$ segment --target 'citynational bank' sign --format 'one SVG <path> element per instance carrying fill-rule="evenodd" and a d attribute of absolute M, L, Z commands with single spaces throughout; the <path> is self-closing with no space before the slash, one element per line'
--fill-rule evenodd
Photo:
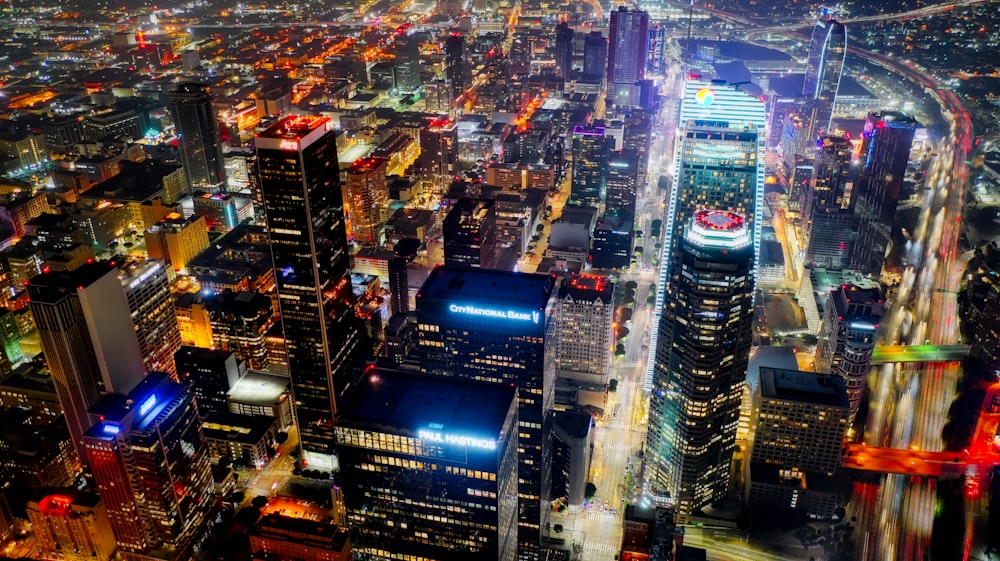
<path fill-rule="evenodd" d="M 538 311 L 525 311 L 510 309 L 504 309 L 486 308 L 470 305 L 465 305 L 451 304 L 449 307 L 450 312 L 465 315 L 477 316 L 518 321 L 526 321 L 535 324 L 539 324 L 542 314 Z"/>

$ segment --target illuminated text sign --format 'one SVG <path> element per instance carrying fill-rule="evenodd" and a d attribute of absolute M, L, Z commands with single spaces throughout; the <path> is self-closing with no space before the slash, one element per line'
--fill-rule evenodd
<path fill-rule="evenodd" d="M 138 411 L 140 415 L 144 415 L 148 413 L 156 403 L 156 398 L 155 393 L 145 400 L 140 406 Z"/>
<path fill-rule="evenodd" d="M 540 313 L 537 311 L 528 312 L 509 309 L 505 310 L 488 308 L 481 308 L 476 306 L 451 304 L 448 309 L 452 312 L 461 314 L 522 321 L 530 321 L 533 323 L 538 324 L 540 320 Z"/>
<path fill-rule="evenodd" d="M 431 430 L 418 430 L 418 438 L 429 442 L 449 444 L 467 447 L 473 447 L 488 450 L 496 450 L 496 440 L 486 439 L 481 439 L 472 437 L 455 435 Z"/>
<path fill-rule="evenodd" d="M 281 140 L 279 145 L 280 149 L 285 150 L 298 150 L 299 146 L 297 141 L 293 140 Z"/>

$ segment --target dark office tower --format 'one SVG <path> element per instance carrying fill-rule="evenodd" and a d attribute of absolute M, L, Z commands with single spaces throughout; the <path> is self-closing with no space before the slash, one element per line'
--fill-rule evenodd
<path fill-rule="evenodd" d="M 127 394 L 110 394 L 103 397 L 91 410 L 98 422 L 84 435 L 84 443 L 98 492 L 106 505 L 113 532 L 125 559 L 146 559 L 183 560 L 193 557 L 193 547 L 201 540 L 214 505 L 211 498 L 214 487 L 208 453 L 194 399 L 188 387 L 173 380 L 166 373 L 152 373 Z"/>
<path fill-rule="evenodd" d="M 205 349 L 197 347 L 183 346 L 174 355 L 180 381 L 189 385 L 196 399 L 202 416 L 210 412 L 229 412 L 227 393 L 246 372 L 246 366 L 231 351 Z"/>
<path fill-rule="evenodd" d="M 608 50 L 608 41 L 600 31 L 592 31 L 585 37 L 584 46 L 584 54 L 583 77 L 588 80 L 598 80 L 604 77 L 607 70 Z"/>
<path fill-rule="evenodd" d="M 417 296 L 416 306 L 418 322 L 421 370 L 427 373 L 517 385 L 519 395 L 519 539 L 519 559 L 536 559 L 541 539 L 541 531 L 547 527 L 549 508 L 550 445 L 548 441 L 550 416 L 554 399 L 556 346 L 549 335 L 555 278 L 550 276 L 485 270 L 438 267 L 428 277 Z"/>
<path fill-rule="evenodd" d="M 389 286 L 391 297 L 390 303 L 392 316 L 407 314 L 410 310 L 408 280 L 407 259 L 402 257 L 394 257 L 388 261 Z"/>
<path fill-rule="evenodd" d="M 446 76 L 451 88 L 452 99 L 456 99 L 461 96 L 468 85 L 469 75 L 465 52 L 465 41 L 462 34 L 454 32 L 445 40 L 445 54 Z"/>
<path fill-rule="evenodd" d="M 560 22 L 556 29 L 555 49 L 556 67 L 556 75 L 565 80 L 570 77 L 572 68 L 573 52 L 573 44 L 574 30 L 565 22 Z"/>
<path fill-rule="evenodd" d="M 635 152 L 624 150 L 620 152 L 611 152 L 607 167 L 606 194 L 606 211 L 615 213 L 619 216 L 635 217 L 636 211 L 636 205 L 637 191 L 639 187 L 638 176 L 638 158 Z"/>
<path fill-rule="evenodd" d="M 805 261 L 807 265 L 839 270 L 849 267 L 858 233 L 853 201 L 853 186 L 851 171 L 852 146 L 849 140 L 839 137 L 823 137 L 819 142 L 810 180 L 807 184 L 802 207 L 802 220 L 806 251 Z"/>
<path fill-rule="evenodd" d="M 40 336 L 41 344 L 70 433 L 82 461 L 87 461 L 81 438 L 96 420 L 88 412 L 105 393 L 129 391 L 140 382 L 145 374 L 139 343 L 131 320 L 129 306 L 115 266 L 104 261 L 84 265 L 72 272 L 45 273 L 32 278 L 27 287 L 30 300 L 30 309 Z"/>
<path fill-rule="evenodd" d="M 850 419 L 852 423 L 859 408 L 871 366 L 872 353 L 875 346 L 875 335 L 885 308 L 884 299 L 879 288 L 865 289 L 848 283 L 830 293 L 818 343 L 815 362 L 816 371 L 836 375 L 844 379 L 850 404 Z"/>
<path fill-rule="evenodd" d="M 611 139 L 605 136 L 605 128 L 601 126 L 594 126 L 576 125 L 572 133 L 572 162 L 570 203 L 597 209 L 603 201 L 606 185 L 608 156 L 610 151 Z"/>
<path fill-rule="evenodd" d="M 305 462 L 316 468 L 331 470 L 334 447 L 333 421 L 336 411 L 336 400 L 353 386 L 358 374 L 358 333 L 354 318 L 352 286 L 349 277 L 349 257 L 336 147 L 336 135 L 329 117 L 297 116 L 283 119 L 256 138 L 259 174 L 263 192 L 276 279 L 278 298 L 295 403 L 295 411 Z"/>
<path fill-rule="evenodd" d="M 224 159 L 218 126 L 212 106 L 212 99 L 207 90 L 208 85 L 193 83 L 183 83 L 168 94 L 169 108 L 176 127 L 176 134 L 179 139 L 181 164 L 187 176 L 189 186 L 192 191 L 196 189 L 216 193 L 224 189 L 226 180 Z"/>
<path fill-rule="evenodd" d="M 607 71 L 608 83 L 607 89 L 609 101 L 617 105 L 634 105 L 632 91 L 637 81 L 644 80 L 649 48 L 649 17 L 647 12 L 636 10 L 630 10 L 624 6 L 619 6 L 617 10 L 611 12 L 609 30 L 608 67 Z"/>
<path fill-rule="evenodd" d="M 671 498 L 682 521 L 692 512 L 726 495 L 752 334 L 753 266 L 754 257 L 750 226 L 741 214 L 716 210 L 698 210 L 688 223 L 679 250 L 676 275 L 671 275 L 668 299 L 661 316 L 660 335 L 655 357 L 647 452 L 648 483 L 655 495 Z"/>
<path fill-rule="evenodd" d="M 623 150 L 635 152 L 637 159 L 637 185 L 640 192 L 645 189 L 648 182 L 648 171 L 649 155 L 652 137 L 652 112 L 635 108 L 625 115 L 624 122 L 625 127 L 624 131 Z"/>
<path fill-rule="evenodd" d="M 846 27 L 833 19 L 820 19 L 814 28 L 810 43 L 802 95 L 817 102 L 814 126 L 811 130 L 812 134 L 829 131 L 833 106 L 836 100 L 847 51 Z"/>
<path fill-rule="evenodd" d="M 181 337 L 167 273 L 167 269 L 162 261 L 154 259 L 147 259 L 142 261 L 133 261 L 124 263 L 120 270 L 122 286 L 125 292 L 143 359 L 146 372 L 160 371 L 176 376 L 177 372 L 174 362 L 174 354 L 181 346 Z"/>
<path fill-rule="evenodd" d="M 372 370 L 362 379 L 356 392 L 343 402 L 338 413 L 337 433 L 340 486 L 349 521 L 354 531 L 353 551 L 369 559 L 432 559 L 442 561 L 515 561 L 517 554 L 517 498 L 518 424 L 517 389 L 511 385 L 422 375 L 386 370 Z"/>
<path fill-rule="evenodd" d="M 445 264 L 449 266 L 471 268 L 495 269 L 497 265 L 496 222 L 493 206 L 495 201 L 470 198 L 462 198 L 454 205 L 445 218 L 442 226 Z"/>
<path fill-rule="evenodd" d="M 398 55 L 394 70 L 396 87 L 402 91 L 413 91 L 420 87 L 421 83 L 420 74 L 420 41 L 416 36 L 410 35 L 400 42 L 402 47 Z"/>
<path fill-rule="evenodd" d="M 865 274 L 878 277 L 881 272 L 885 254 L 888 248 L 901 188 L 917 123 L 911 118 L 896 112 L 869 113 L 864 129 L 860 155 L 862 167 L 854 188 L 857 199 L 855 211 L 860 221 L 860 232 L 852 266 Z"/>

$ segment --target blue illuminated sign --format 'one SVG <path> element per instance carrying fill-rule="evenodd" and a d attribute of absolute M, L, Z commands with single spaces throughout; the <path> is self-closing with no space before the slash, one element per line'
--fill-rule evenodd
<path fill-rule="evenodd" d="M 529 312 L 510 309 L 505 310 L 479 307 L 470 305 L 462 305 L 452 304 L 448 307 L 451 312 L 466 315 L 480 316 L 503 319 L 522 321 L 530 321 L 535 324 L 539 323 L 541 315 L 538 311 L 531 311 Z"/>
<path fill-rule="evenodd" d="M 495 440 L 489 439 L 481 439 L 472 437 L 456 435 L 433 430 L 418 430 L 418 438 L 429 442 L 447 444 L 466 447 L 473 447 L 485 450 L 495 450 L 497 445 Z"/>
<path fill-rule="evenodd" d="M 148 413 L 156 403 L 156 398 L 155 393 L 146 399 L 140 406 L 138 411 L 140 415 L 144 415 Z"/>
<path fill-rule="evenodd" d="M 120 427 L 116 425 L 106 424 L 103 427 L 103 432 L 110 435 L 117 435 L 120 431 Z"/>

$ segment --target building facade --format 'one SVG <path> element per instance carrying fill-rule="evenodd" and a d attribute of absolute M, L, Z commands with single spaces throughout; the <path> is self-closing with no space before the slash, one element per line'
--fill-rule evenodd
<path fill-rule="evenodd" d="M 831 292 L 820 333 L 815 362 L 817 372 L 821 372 L 839 376 L 844 379 L 850 403 L 850 419 L 853 423 L 861 402 L 871 365 L 872 354 L 876 343 L 875 336 L 886 306 L 880 288 L 863 289 L 848 283 Z"/>
<path fill-rule="evenodd" d="M 726 496 L 752 335 L 753 297 L 753 252 L 748 224 L 741 214 L 725 211 L 700 210 L 694 214 L 685 233 L 677 262 L 677 274 L 671 277 L 670 299 L 662 315 L 660 330 L 671 337 L 661 337 L 656 350 L 655 374 L 651 399 L 647 454 L 648 483 L 656 496 L 672 498 L 682 520 L 695 510 Z"/>
<path fill-rule="evenodd" d="M 264 196 L 266 215 L 277 282 L 277 292 L 296 406 L 295 410 L 305 463 L 319 469 L 331 469 L 334 444 L 333 422 L 336 412 L 336 399 L 352 387 L 359 373 L 357 351 L 359 336 L 353 313 L 353 297 L 349 274 L 349 257 L 342 194 L 340 186 L 335 132 L 330 118 L 301 116 L 284 118 L 256 138 L 260 183 Z"/>
<path fill-rule="evenodd" d="M 438 267 L 430 275 L 418 293 L 416 304 L 419 336 L 418 348 L 422 372 L 436 375 L 481 380 L 503 385 L 516 384 L 519 392 L 518 428 L 520 445 L 518 469 L 519 527 L 519 550 L 528 560 L 537 555 L 541 531 L 547 527 L 548 501 L 549 446 L 547 442 L 549 415 L 554 403 L 555 369 L 551 309 L 555 280 L 551 276 L 481 270 Z"/>
<path fill-rule="evenodd" d="M 218 126 L 212 105 L 212 96 L 208 93 L 206 85 L 193 83 L 183 83 L 168 94 L 168 103 L 180 143 L 181 162 L 186 174 L 191 190 L 202 189 L 211 192 L 220 192 L 226 185 L 225 164 Z"/>
<path fill-rule="evenodd" d="M 510 385 L 371 369 L 361 381 L 357 392 L 342 404 L 337 429 L 340 482 L 348 519 L 357 533 L 353 551 L 378 559 L 492 560 L 513 561 L 517 558 L 518 420 L 517 389 Z"/>
<path fill-rule="evenodd" d="M 92 409 L 99 420 L 84 436 L 84 444 L 98 492 L 106 504 L 114 535 L 125 559 L 139 559 L 151 556 L 163 559 L 187 559 L 201 539 L 214 502 L 204 499 L 212 494 L 213 484 L 208 453 L 192 392 L 187 386 L 173 381 L 165 373 L 152 373 L 127 394 L 106 394 Z"/>
<path fill-rule="evenodd" d="M 456 202 L 445 218 L 442 225 L 445 264 L 449 266 L 472 268 L 495 269 L 497 265 L 496 218 L 493 201 L 465 197 Z"/>

